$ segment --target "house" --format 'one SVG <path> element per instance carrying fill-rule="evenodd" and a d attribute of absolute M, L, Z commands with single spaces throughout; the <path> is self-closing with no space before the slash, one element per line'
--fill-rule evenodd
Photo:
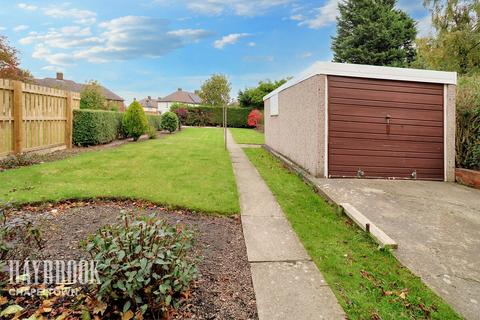
<path fill-rule="evenodd" d="M 159 113 L 158 108 L 158 102 L 160 99 L 161 98 L 156 99 L 152 99 L 151 95 L 150 97 L 149 95 L 148 97 L 139 101 L 139 102 L 142 106 L 145 112 L 149 113 L 153 113 L 157 114 Z"/>
<path fill-rule="evenodd" d="M 170 107 L 175 103 L 180 103 L 185 104 L 191 106 L 197 106 L 201 104 L 201 100 L 197 93 L 198 92 L 193 93 L 185 91 L 184 92 L 180 87 L 177 91 L 163 98 L 158 100 L 158 108 L 159 112 L 163 113 L 170 110 Z"/>
<path fill-rule="evenodd" d="M 362 65 L 318 62 L 307 70 L 264 97 L 265 109 L 265 135 L 267 148 L 286 157 L 317 177 L 333 178 L 346 177 L 437 180 L 455 181 L 455 103 L 456 73 Z"/>
<path fill-rule="evenodd" d="M 55 78 L 34 79 L 34 83 L 38 85 L 57 89 L 74 92 L 81 93 L 86 84 L 80 84 L 73 81 L 64 79 L 63 73 L 57 73 Z M 101 86 L 102 92 L 107 102 L 116 104 L 120 111 L 125 111 L 124 99 L 119 96 L 105 87 Z"/>

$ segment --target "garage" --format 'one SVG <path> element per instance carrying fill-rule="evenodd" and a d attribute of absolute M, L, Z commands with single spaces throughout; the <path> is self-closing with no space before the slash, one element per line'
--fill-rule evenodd
<path fill-rule="evenodd" d="M 265 135 L 267 148 L 286 157 L 317 177 L 336 178 L 381 178 L 390 179 L 453 180 L 455 164 L 455 101 L 456 74 L 449 72 L 331 63 L 317 63 L 265 97 Z"/>

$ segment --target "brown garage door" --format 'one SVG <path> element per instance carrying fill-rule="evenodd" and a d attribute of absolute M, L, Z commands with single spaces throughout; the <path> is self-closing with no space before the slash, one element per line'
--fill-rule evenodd
<path fill-rule="evenodd" d="M 356 177 L 409 178 L 443 180 L 444 175 L 443 102 L 443 85 L 438 84 L 328 76 L 329 149 L 329 176 L 334 177 Z"/>

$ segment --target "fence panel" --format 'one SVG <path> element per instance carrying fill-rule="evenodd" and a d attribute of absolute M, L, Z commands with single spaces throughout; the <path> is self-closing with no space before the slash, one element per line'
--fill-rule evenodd
<path fill-rule="evenodd" d="M 71 148 L 72 115 L 72 109 L 78 109 L 80 105 L 80 94 L 61 90 L 8 80 L 0 79 L 0 158 L 7 156 L 8 154 L 52 149 L 57 148 Z"/>

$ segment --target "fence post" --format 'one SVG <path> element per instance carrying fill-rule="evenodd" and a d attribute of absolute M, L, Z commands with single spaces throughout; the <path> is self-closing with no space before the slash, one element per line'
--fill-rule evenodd
<path fill-rule="evenodd" d="M 72 147 L 72 140 L 73 120 L 73 110 L 72 112 L 73 100 L 72 94 L 71 92 L 67 92 L 66 109 L 66 113 L 65 134 L 65 142 L 67 149 L 71 149 Z"/>
<path fill-rule="evenodd" d="M 13 83 L 13 120 L 14 118 L 13 127 L 13 146 L 14 154 L 21 154 L 23 145 L 23 91 L 22 82 L 15 80 Z"/>

